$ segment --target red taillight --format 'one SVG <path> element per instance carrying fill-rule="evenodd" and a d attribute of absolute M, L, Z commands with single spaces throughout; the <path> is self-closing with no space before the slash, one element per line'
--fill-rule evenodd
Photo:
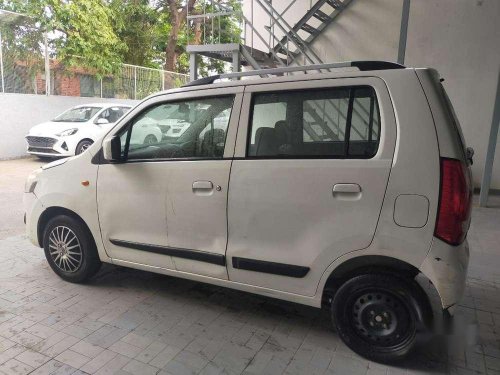
<path fill-rule="evenodd" d="M 467 165 L 459 160 L 453 159 L 441 158 L 441 183 L 440 200 L 438 213 L 435 230 L 435 236 L 452 245 L 460 245 L 465 239 L 470 221 L 470 216 L 472 193 L 470 177 Z"/>

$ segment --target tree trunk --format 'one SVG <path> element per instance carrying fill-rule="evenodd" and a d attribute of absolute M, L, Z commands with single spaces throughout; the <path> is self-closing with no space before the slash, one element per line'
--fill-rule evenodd
<path fill-rule="evenodd" d="M 187 6 L 179 6 L 176 0 L 166 0 L 166 3 L 170 12 L 172 27 L 165 50 L 166 54 L 164 68 L 165 70 L 174 71 L 176 70 L 177 57 L 178 53 L 177 48 L 177 41 L 180 29 L 186 24 L 187 10 L 188 8 L 190 13 L 192 11 L 196 0 L 188 0 Z"/>
<path fill-rule="evenodd" d="M 195 22 L 194 33 L 194 38 L 192 44 L 196 45 L 200 45 L 201 44 L 202 36 L 201 22 Z"/>
<path fill-rule="evenodd" d="M 176 69 L 177 55 L 176 48 L 179 29 L 179 25 L 173 24 L 166 48 L 165 52 L 166 52 L 165 62 L 164 66 L 164 70 L 173 71 L 177 70 Z"/>

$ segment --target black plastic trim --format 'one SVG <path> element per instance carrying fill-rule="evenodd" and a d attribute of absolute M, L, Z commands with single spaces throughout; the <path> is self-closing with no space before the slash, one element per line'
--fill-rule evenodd
<path fill-rule="evenodd" d="M 401 69 L 405 69 L 405 66 L 397 63 L 386 61 L 370 61 L 352 61 L 351 66 L 356 67 L 361 71 L 371 71 L 382 70 Z"/>
<path fill-rule="evenodd" d="M 226 266 L 225 256 L 220 254 L 216 254 L 197 250 L 178 248 L 156 245 L 139 243 L 114 239 L 109 239 L 110 242 L 115 245 L 136 250 L 149 252 L 153 253 L 194 260 L 218 265 L 222 266 Z"/>
<path fill-rule="evenodd" d="M 252 271 L 279 275 L 297 278 L 302 278 L 306 276 L 310 269 L 309 267 L 300 266 L 288 264 L 265 261 L 238 257 L 233 257 L 232 262 L 233 268 Z"/>
<path fill-rule="evenodd" d="M 200 85 L 212 84 L 214 81 L 219 79 L 220 77 L 220 75 L 214 75 L 212 76 L 206 77 L 194 80 L 187 83 L 182 86 L 183 87 L 199 86 Z"/>

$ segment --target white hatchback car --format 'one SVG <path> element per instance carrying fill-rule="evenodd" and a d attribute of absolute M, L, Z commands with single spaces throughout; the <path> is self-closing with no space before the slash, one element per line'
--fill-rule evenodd
<path fill-rule="evenodd" d="M 28 145 L 27 152 L 40 157 L 60 157 L 76 155 L 80 154 L 104 134 L 108 132 L 123 115 L 130 110 L 131 106 L 121 104 L 105 103 L 97 103 L 76 106 L 63 113 L 52 120 L 32 127 L 26 137 Z M 139 143 L 155 143 L 162 139 L 162 133 L 156 124 L 151 124 L 143 128 L 135 135 L 134 142 Z"/>
<path fill-rule="evenodd" d="M 191 279 L 317 307 L 327 306 L 340 338 L 353 350 L 373 360 L 388 361 L 404 357 L 414 345 L 418 333 L 429 327 L 433 320 L 432 299 L 420 282 L 433 286 L 441 309 L 452 314 L 464 291 L 469 254 L 466 237 L 469 226 L 472 194 L 470 167 L 472 152 L 466 148 L 456 116 L 435 70 L 406 68 L 394 63 L 360 61 L 313 68 L 333 70 L 322 74 L 306 74 L 215 83 L 212 77 L 193 82 L 185 87 L 152 95 L 139 104 L 82 155 L 46 165 L 28 176 L 24 195 L 27 231 L 32 243 L 43 248 L 49 265 L 63 280 L 81 283 L 95 274 L 103 262 Z M 181 109 L 186 126 L 178 137 L 165 137 L 151 145 L 131 142 L 152 119 L 167 124 L 171 114 L 178 121 L 178 111 L 158 110 L 173 105 Z M 276 74 L 307 68 L 290 67 L 273 70 L 230 74 L 224 77 Z"/>

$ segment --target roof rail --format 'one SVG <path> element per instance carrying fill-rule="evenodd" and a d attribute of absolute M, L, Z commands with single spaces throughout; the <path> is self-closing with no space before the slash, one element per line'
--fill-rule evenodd
<path fill-rule="evenodd" d="M 343 68 L 353 67 L 357 68 L 361 71 L 386 70 L 393 69 L 405 69 L 405 66 L 393 62 L 383 61 L 353 61 L 349 62 L 345 62 L 322 64 L 318 64 L 303 66 L 292 66 L 268 69 L 254 70 L 243 72 L 229 73 L 210 76 L 192 81 L 182 86 L 185 87 L 211 84 L 218 80 L 222 79 L 241 78 L 239 77 L 254 76 L 281 75 L 290 72 L 294 72 L 326 69 Z"/>

